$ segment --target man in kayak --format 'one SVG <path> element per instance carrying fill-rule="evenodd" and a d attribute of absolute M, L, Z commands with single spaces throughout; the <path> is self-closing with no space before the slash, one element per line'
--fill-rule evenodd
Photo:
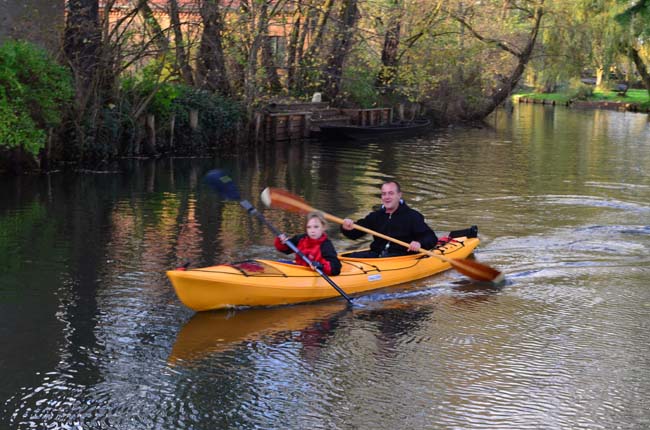
<path fill-rule="evenodd" d="M 365 218 L 358 220 L 356 224 L 410 244 L 408 248 L 402 246 L 378 237 L 374 238 L 369 251 L 360 251 L 347 255 L 360 258 L 370 258 L 396 256 L 417 252 L 421 249 L 431 249 L 437 244 L 437 237 L 431 228 L 425 223 L 423 215 L 408 206 L 403 200 L 400 186 L 397 181 L 388 181 L 381 185 L 381 208 L 368 214 Z M 341 233 L 349 239 L 357 239 L 367 234 L 352 227 L 354 223 L 351 219 L 345 218 L 341 226 Z"/>

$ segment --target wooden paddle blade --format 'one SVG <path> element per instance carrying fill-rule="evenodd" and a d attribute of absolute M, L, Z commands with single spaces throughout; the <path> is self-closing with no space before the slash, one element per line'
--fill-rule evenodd
<path fill-rule="evenodd" d="M 502 282 L 504 279 L 503 273 L 493 268 L 473 260 L 461 259 L 463 260 L 447 259 L 448 262 L 459 272 L 473 279 L 480 281 L 498 283 Z"/>
<path fill-rule="evenodd" d="M 207 173 L 204 180 L 210 187 L 224 198 L 228 200 L 240 200 L 240 195 L 238 190 L 231 177 L 225 172 L 219 169 L 214 169 Z"/>
<path fill-rule="evenodd" d="M 267 187 L 262 193 L 261 199 L 266 206 L 283 209 L 294 212 L 305 214 L 315 210 L 312 206 L 311 206 L 302 198 L 285 190 L 281 189 Z"/>

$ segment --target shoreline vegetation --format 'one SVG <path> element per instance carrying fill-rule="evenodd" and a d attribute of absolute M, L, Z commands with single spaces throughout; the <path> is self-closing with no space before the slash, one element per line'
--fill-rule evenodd
<path fill-rule="evenodd" d="M 105 171 L 108 164 L 117 159 L 242 153 L 265 143 L 265 138 L 288 135 L 259 132 L 265 130 L 305 131 L 326 112 L 271 112 L 279 105 L 324 101 L 332 111 L 376 111 L 388 108 L 409 119 L 427 118 L 434 126 L 480 123 L 499 107 L 517 102 L 562 103 L 575 107 L 620 109 L 647 112 L 650 107 L 650 49 L 650 0 L 635 5 L 609 0 L 598 3 L 490 0 L 479 2 L 451 1 L 289 0 L 229 1 L 161 0 L 68 0 L 59 5 L 60 32 L 51 32 L 47 49 L 30 26 L 17 25 L 7 34 L 0 29 L 0 172 L 43 172 L 64 168 Z M 26 11 L 10 3 L 10 10 L 21 15 L 27 24 L 48 10 L 42 4 Z"/>
<path fill-rule="evenodd" d="M 569 92 L 544 93 L 528 92 L 520 92 L 512 95 L 512 103 L 527 103 L 553 105 L 561 105 L 570 107 L 583 108 L 608 109 L 614 110 L 645 113 L 650 113 L 650 97 L 647 90 L 643 89 L 630 89 L 623 93 L 615 90 L 601 89 L 594 89 L 590 96 L 577 97 Z"/>

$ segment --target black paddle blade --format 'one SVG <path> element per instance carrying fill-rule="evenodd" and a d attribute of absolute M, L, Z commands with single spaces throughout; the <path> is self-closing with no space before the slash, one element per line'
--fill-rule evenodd
<path fill-rule="evenodd" d="M 228 200 L 241 200 L 239 192 L 231 177 L 225 172 L 219 169 L 214 169 L 207 173 L 204 180 L 210 187 L 224 198 Z"/>

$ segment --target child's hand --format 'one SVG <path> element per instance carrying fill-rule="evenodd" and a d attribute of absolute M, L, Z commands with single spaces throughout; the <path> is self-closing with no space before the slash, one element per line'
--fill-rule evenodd
<path fill-rule="evenodd" d="M 323 271 L 323 265 L 319 262 L 312 262 L 312 267 L 314 270 L 318 270 Z"/>
<path fill-rule="evenodd" d="M 283 244 L 288 240 L 288 237 L 283 233 L 278 236 L 280 240 Z"/>

